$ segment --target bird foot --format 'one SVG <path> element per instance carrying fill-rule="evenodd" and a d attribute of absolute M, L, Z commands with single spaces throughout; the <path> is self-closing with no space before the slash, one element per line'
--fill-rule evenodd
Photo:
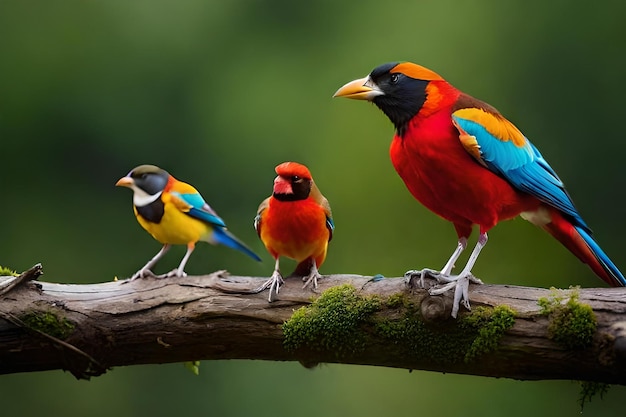
<path fill-rule="evenodd" d="M 433 276 L 441 283 L 446 283 L 443 286 L 429 289 L 429 295 L 438 295 L 443 294 L 455 288 L 451 317 L 456 318 L 461 304 L 468 310 L 471 311 L 471 307 L 469 301 L 469 294 L 468 296 L 470 282 L 477 284 L 483 284 L 483 282 L 469 273 L 461 273 L 459 276 L 439 274 L 438 276 Z"/>
<path fill-rule="evenodd" d="M 261 286 L 254 290 L 254 293 L 258 293 L 263 291 L 268 288 L 270 289 L 268 298 L 268 302 L 274 302 L 279 291 L 280 287 L 284 282 L 279 270 L 275 270 L 271 277 L 261 285 Z"/>
<path fill-rule="evenodd" d="M 187 275 L 188 274 L 183 271 L 185 270 L 180 270 L 176 268 L 167 273 L 156 276 L 156 278 L 161 278 L 182 277 L 186 277 Z"/>
<path fill-rule="evenodd" d="M 140 278 L 151 277 L 157 277 L 150 269 L 144 268 L 146 269 L 141 269 L 131 276 L 131 277 L 127 282 L 133 281 Z"/>
<path fill-rule="evenodd" d="M 441 275 L 440 271 L 428 268 L 425 268 L 420 270 L 411 270 L 407 271 L 404 275 L 406 285 L 411 288 L 418 286 L 418 288 L 425 288 L 424 278 L 427 276 L 430 276 L 437 279 L 437 276 Z M 415 280 L 418 279 L 418 282 L 416 286 Z"/>
<path fill-rule="evenodd" d="M 437 271 L 429 270 L 429 275 L 437 280 L 441 284 L 447 284 L 452 283 L 458 281 L 459 277 L 463 278 L 463 274 L 457 275 L 448 275 L 440 273 Z M 483 284 L 482 280 L 474 276 L 470 273 L 465 275 L 469 281 L 476 284 L 481 285 Z"/>
<path fill-rule="evenodd" d="M 302 288 L 303 289 L 310 285 L 309 284 L 313 283 L 313 288 L 316 289 L 318 288 L 318 281 L 317 283 L 318 278 L 322 278 L 323 277 L 319 273 L 314 271 L 315 272 L 311 272 L 308 276 L 303 277 L 303 281 L 305 282 Z"/>

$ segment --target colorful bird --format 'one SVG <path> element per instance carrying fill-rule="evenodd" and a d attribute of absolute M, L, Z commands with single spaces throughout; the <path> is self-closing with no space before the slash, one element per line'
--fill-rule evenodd
<path fill-rule="evenodd" d="M 391 160 L 396 170 L 413 196 L 431 211 L 453 223 L 458 236 L 457 247 L 441 271 L 435 274 L 446 286 L 430 293 L 441 293 L 456 286 L 453 316 L 457 314 L 460 301 L 469 309 L 468 288 L 472 268 L 487 240 L 487 232 L 500 221 L 512 218 L 518 215 L 545 230 L 557 239 L 601 278 L 612 286 L 626 286 L 626 279 L 593 239 L 590 230 L 577 211 L 561 180 L 536 148 L 517 128 L 492 106 L 458 90 L 433 71 L 413 63 L 387 63 L 376 68 L 366 77 L 349 82 L 338 90 L 334 96 L 371 101 L 384 112 L 396 128 L 390 149 Z M 464 269 L 456 276 L 451 275 L 455 262 L 466 247 L 473 225 L 478 225 L 480 234 L 476 245 Z M 408 271 L 409 277 L 418 274 L 421 278 L 432 270 Z"/>
<path fill-rule="evenodd" d="M 270 289 L 268 300 L 272 302 L 284 282 L 279 267 L 280 256 L 295 259 L 298 263 L 293 275 L 304 276 L 304 289 L 311 283 L 317 288 L 317 281 L 321 276 L 318 271 L 326 258 L 328 243 L 332 238 L 334 227 L 330 205 L 313 180 L 309 169 L 304 165 L 294 162 L 285 162 L 274 168 L 278 176 L 274 179 L 273 194 L 260 204 L 254 222 L 254 226 L 260 238 L 275 261 L 275 268 L 271 277 L 258 290 Z"/>
<path fill-rule="evenodd" d="M 142 165 L 135 168 L 126 176 L 117 181 L 116 186 L 122 186 L 132 189 L 134 213 L 140 225 L 158 241 L 163 244 L 162 249 L 143 267 L 133 275 L 131 280 L 154 274 L 150 271 L 172 245 L 187 245 L 187 250 L 178 268 L 158 277 L 185 276 L 184 268 L 198 241 L 204 241 L 215 245 L 220 244 L 241 251 L 257 261 L 261 260 L 256 254 L 227 230 L 224 222 L 206 202 L 194 187 L 175 178 L 166 171 L 154 165 Z"/>

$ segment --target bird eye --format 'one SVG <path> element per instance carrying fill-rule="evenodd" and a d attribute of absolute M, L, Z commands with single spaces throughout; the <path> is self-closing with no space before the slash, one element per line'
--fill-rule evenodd
<path fill-rule="evenodd" d="M 295 175 L 293 176 L 292 177 L 292 181 L 296 182 L 300 180 L 300 177 L 296 175 Z"/>
<path fill-rule="evenodd" d="M 390 80 L 392 84 L 398 83 L 397 82 L 399 78 L 399 75 L 397 73 L 393 73 L 392 75 L 391 73 L 391 77 Z"/>

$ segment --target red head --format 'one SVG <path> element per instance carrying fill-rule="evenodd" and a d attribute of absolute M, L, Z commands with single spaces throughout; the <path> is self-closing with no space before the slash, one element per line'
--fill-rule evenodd
<path fill-rule="evenodd" d="M 304 165 L 294 162 L 284 162 L 276 167 L 275 170 L 278 175 L 274 180 L 273 195 L 276 199 L 284 201 L 291 201 L 305 199 L 309 196 L 313 182 L 309 169 Z"/>
<path fill-rule="evenodd" d="M 275 167 L 275 171 L 278 175 L 287 178 L 287 177 L 296 176 L 307 179 L 312 179 L 309 169 L 304 165 L 300 164 L 296 162 L 285 162 Z"/>

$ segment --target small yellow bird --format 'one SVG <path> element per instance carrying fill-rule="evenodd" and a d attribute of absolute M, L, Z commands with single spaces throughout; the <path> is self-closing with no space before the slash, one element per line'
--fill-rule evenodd
<path fill-rule="evenodd" d="M 162 249 L 144 266 L 132 276 L 130 280 L 153 274 L 151 270 L 172 245 L 187 245 L 187 251 L 177 268 L 159 277 L 186 276 L 184 268 L 198 241 L 204 241 L 215 245 L 220 244 L 241 251 L 259 262 L 261 258 L 227 230 L 225 223 L 207 203 L 194 187 L 175 178 L 166 171 L 154 165 L 142 165 L 133 169 L 129 174 L 117 181 L 116 185 L 133 189 L 133 206 L 135 215 L 140 225 L 158 241 L 163 244 Z"/>

